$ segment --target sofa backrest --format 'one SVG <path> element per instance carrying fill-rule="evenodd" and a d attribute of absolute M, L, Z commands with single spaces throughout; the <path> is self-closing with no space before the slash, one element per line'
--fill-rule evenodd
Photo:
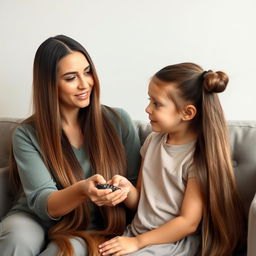
<path fill-rule="evenodd" d="M 244 206 L 247 217 L 251 202 L 256 192 L 256 121 L 231 121 L 228 122 L 230 133 L 230 141 L 232 153 L 233 164 L 238 186 Z M 10 209 L 12 195 L 8 179 L 8 163 L 11 135 L 12 132 L 20 120 L 18 119 L 0 118 L 0 218 Z M 142 144 L 147 136 L 151 131 L 150 125 L 148 123 L 140 121 L 134 121 L 136 127 L 138 131 Z"/>
<path fill-rule="evenodd" d="M 11 146 L 11 135 L 14 129 L 17 125 L 20 120 L 19 119 L 9 118 L 0 118 L 0 218 L 7 212 L 11 205 L 13 196 L 10 187 L 9 179 L 8 178 L 8 174 L 9 170 L 8 165 L 9 158 Z"/>

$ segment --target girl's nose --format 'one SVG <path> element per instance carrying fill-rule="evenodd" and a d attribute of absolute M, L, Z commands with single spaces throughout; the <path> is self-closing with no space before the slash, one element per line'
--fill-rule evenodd
<path fill-rule="evenodd" d="M 146 113 L 150 114 L 151 112 L 150 104 L 149 103 L 145 110 L 146 112 Z"/>

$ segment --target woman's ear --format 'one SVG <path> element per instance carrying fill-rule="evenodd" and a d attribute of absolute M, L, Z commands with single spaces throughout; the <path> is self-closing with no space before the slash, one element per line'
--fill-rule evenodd
<path fill-rule="evenodd" d="M 182 111 L 182 119 L 183 121 L 187 121 L 192 120 L 195 116 L 197 112 L 197 110 L 195 106 L 193 105 L 186 105 Z"/>

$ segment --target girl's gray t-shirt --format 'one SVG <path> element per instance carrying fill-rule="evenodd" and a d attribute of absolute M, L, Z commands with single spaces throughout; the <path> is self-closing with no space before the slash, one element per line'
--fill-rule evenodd
<path fill-rule="evenodd" d="M 188 178 L 193 177 L 192 171 L 189 171 L 192 162 L 192 158 L 194 150 L 195 141 L 182 145 L 171 145 L 166 143 L 167 139 L 167 134 L 164 134 L 152 132 L 147 138 L 140 151 L 144 162 L 142 173 L 142 181 L 141 192 L 137 212 L 132 222 L 130 227 L 133 234 L 136 235 L 155 229 L 179 215 L 185 191 Z"/>

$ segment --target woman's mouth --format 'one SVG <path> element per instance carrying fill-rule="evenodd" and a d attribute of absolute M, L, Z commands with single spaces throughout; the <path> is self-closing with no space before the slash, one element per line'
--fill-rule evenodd
<path fill-rule="evenodd" d="M 83 100 L 88 98 L 89 94 L 89 92 L 85 92 L 80 94 L 75 95 L 79 100 Z"/>

